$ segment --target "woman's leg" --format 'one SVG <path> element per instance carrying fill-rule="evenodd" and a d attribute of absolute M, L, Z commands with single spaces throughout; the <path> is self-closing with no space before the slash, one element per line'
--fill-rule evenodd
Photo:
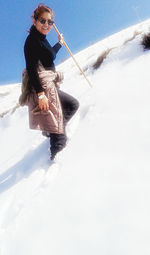
<path fill-rule="evenodd" d="M 78 109 L 79 107 L 79 103 L 75 98 L 60 90 L 58 90 L 58 93 L 62 108 L 64 119 L 64 127 L 65 127 L 67 123 L 75 113 Z M 51 159 L 53 160 L 57 153 L 63 149 L 66 145 L 67 139 L 65 132 L 64 134 L 57 134 L 51 133 L 50 136 L 50 142 L 51 148 L 50 146 L 51 154 Z"/>
<path fill-rule="evenodd" d="M 62 105 L 62 109 L 64 117 L 64 122 L 65 126 L 66 124 L 73 116 L 78 109 L 79 107 L 79 102 L 75 98 L 68 94 L 60 90 L 58 90 L 58 93 L 61 104 Z"/>
<path fill-rule="evenodd" d="M 57 153 L 60 151 L 66 146 L 67 138 L 65 134 L 57 134 L 51 133 L 50 136 L 50 145 L 51 155 L 51 159 L 53 160 Z"/>

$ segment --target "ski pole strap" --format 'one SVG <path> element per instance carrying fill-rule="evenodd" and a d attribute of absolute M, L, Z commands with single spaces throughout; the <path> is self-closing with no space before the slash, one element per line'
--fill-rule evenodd
<path fill-rule="evenodd" d="M 73 59 L 75 63 L 79 69 L 81 73 L 84 77 L 90 86 L 91 87 L 93 87 L 91 83 L 88 79 L 87 77 L 79 65 L 72 53 L 67 45 L 65 41 L 63 42 L 65 43 L 63 43 L 65 47 Z M 53 28 L 54 28 L 57 34 L 61 36 L 61 35 L 57 28 L 55 24 L 53 24 Z"/>

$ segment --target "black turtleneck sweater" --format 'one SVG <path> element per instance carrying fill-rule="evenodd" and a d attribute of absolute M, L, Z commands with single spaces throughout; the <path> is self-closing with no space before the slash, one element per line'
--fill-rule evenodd
<path fill-rule="evenodd" d="M 52 47 L 49 43 L 46 38 L 46 35 L 44 35 L 37 31 L 37 29 L 33 25 L 30 30 L 30 33 L 27 38 L 25 42 L 24 48 L 24 52 L 26 63 L 26 69 L 27 69 L 30 81 L 36 92 L 37 93 L 41 92 L 44 90 L 43 89 L 40 82 L 37 70 L 38 62 L 40 60 L 43 66 L 47 69 L 51 70 L 55 70 L 54 60 L 56 57 L 57 52 L 58 52 L 61 47 L 61 45 L 59 42 L 57 43 Z"/>

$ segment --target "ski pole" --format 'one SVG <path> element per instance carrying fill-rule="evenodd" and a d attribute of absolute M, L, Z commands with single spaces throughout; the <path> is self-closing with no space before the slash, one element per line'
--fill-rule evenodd
<path fill-rule="evenodd" d="M 79 69 L 81 73 L 84 77 L 90 86 L 91 87 L 93 87 L 91 83 L 90 82 L 81 68 L 75 58 L 67 45 L 65 41 L 63 43 L 65 47 L 71 56 L 75 63 Z M 53 24 L 53 27 L 58 35 L 61 36 L 61 35 L 57 28 L 55 24 Z"/>

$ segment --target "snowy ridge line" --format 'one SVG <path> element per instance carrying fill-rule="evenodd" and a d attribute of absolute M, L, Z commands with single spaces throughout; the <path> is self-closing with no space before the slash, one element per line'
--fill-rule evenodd
<path fill-rule="evenodd" d="M 125 45 L 130 41 L 134 40 L 138 35 L 142 34 L 142 31 L 138 31 L 136 30 L 134 31 L 132 36 L 124 40 L 122 44 L 114 47 L 108 48 L 108 46 L 106 50 L 105 50 L 100 54 L 94 64 L 93 62 L 92 64 L 85 67 L 84 68 L 83 70 L 86 72 L 89 69 L 96 70 L 101 66 L 103 62 L 107 57 L 112 50 L 117 49 L 117 48 Z"/>
<path fill-rule="evenodd" d="M 10 92 L 1 92 L 0 95 L 0 97 L 4 97 L 10 94 Z"/>
<path fill-rule="evenodd" d="M 7 85 L 3 84 L 4 85 L 0 84 L 0 96 L 4 97 L 10 95 L 12 91 L 12 90 L 17 89 L 20 87 L 21 83 L 22 82 L 18 83 L 14 83 L 6 84 Z"/>
<path fill-rule="evenodd" d="M 13 114 L 16 110 L 16 109 L 20 107 L 20 104 L 19 103 L 15 103 L 17 104 L 13 107 L 4 111 L 5 112 L 0 113 L 0 118 L 2 118 L 9 113 Z"/>
<path fill-rule="evenodd" d="M 84 72 L 89 71 L 87 70 L 92 71 L 93 69 L 97 69 L 103 62 L 103 61 L 108 55 L 111 51 L 120 47 L 133 40 L 139 35 L 143 33 L 148 30 L 149 20 L 148 20 L 133 26 L 129 28 L 127 28 L 121 31 L 101 40 L 85 49 L 75 54 L 74 55 L 77 61 L 79 61 L 80 65 Z M 76 67 L 74 63 L 71 58 L 70 58 L 65 61 L 57 66 L 57 68 L 66 71 L 66 67 L 68 71 L 68 66 L 71 64 L 72 67 Z M 101 54 L 96 58 L 97 52 L 101 50 Z M 87 49 L 89 52 L 89 54 L 88 59 L 86 53 Z M 118 36 L 118 40 L 116 41 L 114 36 Z M 77 68 L 76 69 L 81 76 L 81 74 Z M 108 46 L 111 45 L 111 48 Z M 84 65 L 86 62 L 86 66 Z"/>
<path fill-rule="evenodd" d="M 18 84 L 13 83 L 15 84 L 3 85 L 5 86 L 0 86 L 0 97 L 1 101 L 0 114 L 0 118 L 3 118 L 6 114 L 10 112 L 13 113 L 16 108 L 18 108 L 18 105 L 19 101 L 18 101 L 20 94 L 21 83 L 16 83 Z"/>
<path fill-rule="evenodd" d="M 80 51 L 81 52 L 76 53 L 76 57 L 80 57 L 85 54 L 85 53 L 88 48 L 89 52 L 90 50 L 95 48 L 97 51 L 97 48 L 100 46 L 104 46 L 105 48 L 107 43 L 118 45 L 115 47 L 120 46 L 120 39 L 122 42 L 122 38 L 127 37 L 128 40 L 129 35 L 130 35 L 136 31 L 140 33 L 146 32 L 149 31 L 150 21 L 150 19 L 147 20 L 132 26 L 124 29 L 111 35 L 91 45 L 87 48 Z M 115 40 L 116 37 L 118 37 L 118 41 Z M 128 36 L 128 37 L 126 36 L 127 34 Z"/>

